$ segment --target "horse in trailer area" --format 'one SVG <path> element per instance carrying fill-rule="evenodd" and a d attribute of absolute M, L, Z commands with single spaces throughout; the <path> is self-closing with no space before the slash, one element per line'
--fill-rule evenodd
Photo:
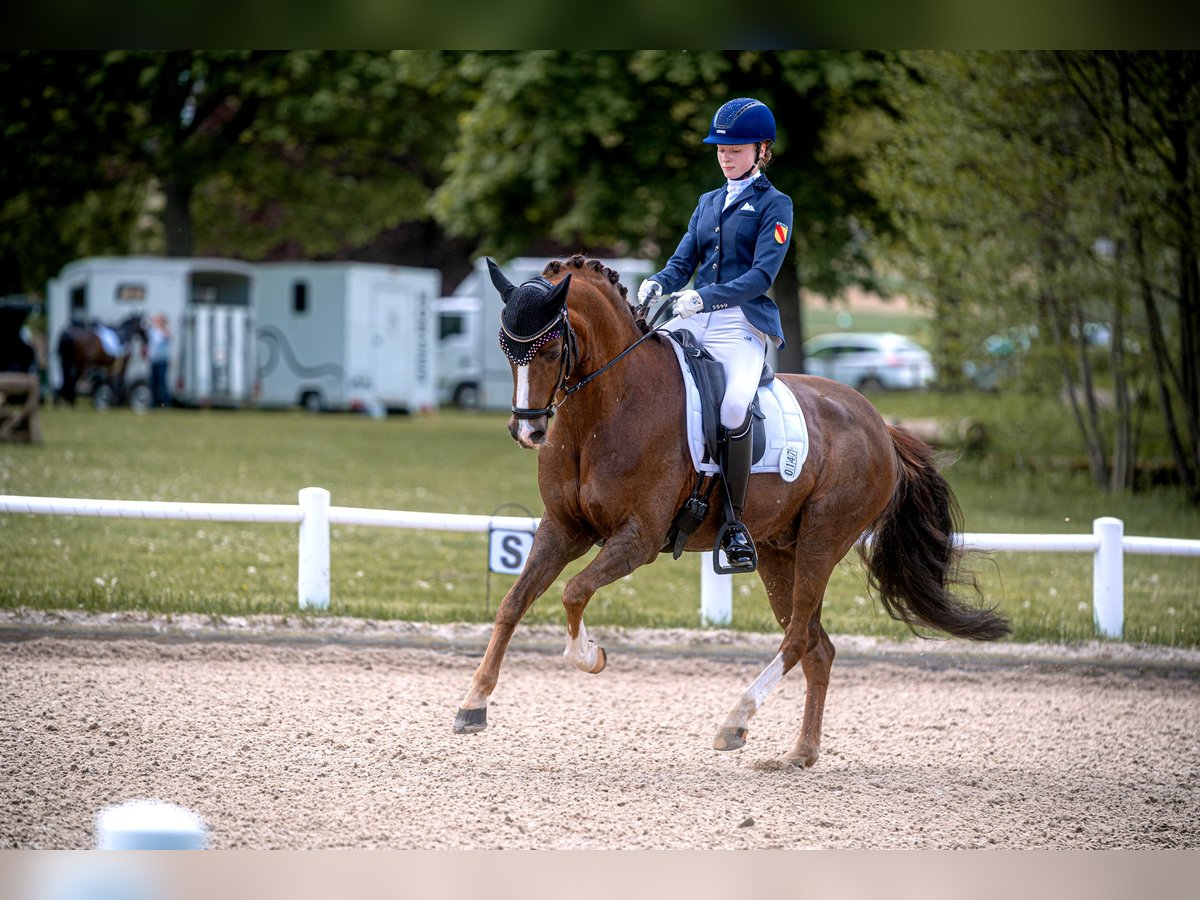
<path fill-rule="evenodd" d="M 518 621 L 570 562 L 600 543 L 598 555 L 567 583 L 563 595 L 568 635 L 565 658 L 584 672 L 601 673 L 607 654 L 589 639 L 582 615 L 594 592 L 658 557 L 677 533 L 677 515 L 697 493 L 697 468 L 685 429 L 685 381 L 670 337 L 650 332 L 631 307 L 617 273 L 595 260 L 550 261 L 540 277 L 516 287 L 492 264 L 492 280 L 505 301 L 500 338 L 512 365 L 515 392 L 509 432 L 521 446 L 539 452 L 538 482 L 545 509 L 525 568 L 501 603 L 487 650 L 456 716 L 455 732 L 482 731 L 505 651 Z M 808 683 L 800 734 L 786 757 L 793 765 L 809 767 L 819 758 L 823 709 L 835 650 L 821 622 L 823 596 L 831 571 L 868 529 L 871 547 L 862 551 L 870 583 L 888 613 L 900 621 L 975 640 L 995 640 L 1009 633 L 1009 623 L 993 610 L 959 598 L 954 586 L 974 582 L 958 573 L 959 549 L 953 536 L 959 512 L 948 484 L 936 469 L 931 448 L 904 430 L 887 425 L 869 402 L 853 388 L 819 377 L 777 375 L 796 400 L 807 424 L 808 458 L 790 481 L 770 472 L 752 475 L 743 519 L 758 543 L 758 571 L 783 634 L 777 655 L 744 691 L 713 739 L 717 751 L 743 747 L 751 720 L 773 688 L 798 663 Z M 720 504 L 714 503 L 679 549 L 711 551 L 722 526 Z"/>
<path fill-rule="evenodd" d="M 86 376 L 98 384 L 111 386 L 115 398 L 123 397 L 123 377 L 132 349 L 132 342 L 135 337 L 145 344 L 148 339 L 142 315 L 132 315 L 117 325 L 112 327 L 98 323 L 83 325 L 72 323 L 63 328 L 57 346 L 63 381 L 58 391 L 58 397 L 73 406 L 77 395 L 79 381 Z"/>

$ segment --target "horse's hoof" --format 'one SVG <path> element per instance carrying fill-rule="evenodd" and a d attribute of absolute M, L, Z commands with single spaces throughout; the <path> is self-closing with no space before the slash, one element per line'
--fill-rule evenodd
<path fill-rule="evenodd" d="M 811 768 L 816 762 L 819 756 L 819 750 L 816 748 L 806 748 L 802 750 L 793 750 L 784 757 L 784 761 L 797 768 L 806 769 Z"/>
<path fill-rule="evenodd" d="M 598 674 L 605 669 L 607 662 L 606 652 L 603 647 L 597 647 L 598 655 L 598 660 L 595 666 L 589 670 L 588 670 L 590 674 Z"/>
<path fill-rule="evenodd" d="M 459 708 L 454 725 L 454 733 L 461 734 L 468 734 L 481 732 L 487 728 L 487 707 L 475 709 L 469 709 Z"/>
<path fill-rule="evenodd" d="M 739 749 L 744 746 L 748 731 L 747 727 L 728 728 L 722 726 L 713 742 L 713 749 L 720 751 L 730 751 Z"/>

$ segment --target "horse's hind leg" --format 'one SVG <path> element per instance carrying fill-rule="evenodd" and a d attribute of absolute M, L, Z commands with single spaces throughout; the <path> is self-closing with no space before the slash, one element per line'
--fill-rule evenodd
<path fill-rule="evenodd" d="M 824 595 L 832 571 L 853 545 L 859 530 L 847 537 L 845 524 L 826 512 L 820 519 L 828 524 L 801 533 L 795 560 L 792 615 L 785 632 L 784 647 L 798 656 L 806 678 L 806 693 L 801 732 L 794 746 L 784 757 L 795 766 L 807 768 L 816 763 L 820 750 L 824 707 L 835 651 L 830 639 L 820 622 Z"/>
<path fill-rule="evenodd" d="M 568 563 L 583 554 L 590 546 L 587 540 L 573 537 L 547 516 L 539 525 L 529 557 L 522 573 L 499 606 L 494 627 L 483 660 L 474 674 L 470 690 L 460 705 L 454 726 L 455 733 L 472 733 L 484 730 L 487 725 L 487 707 L 490 696 L 496 685 L 502 660 L 516 626 L 532 604 L 550 585 Z"/>
<path fill-rule="evenodd" d="M 714 749 L 725 751 L 738 749 L 744 746 L 750 722 L 770 692 L 796 663 L 796 657 L 788 658 L 782 648 L 768 666 L 742 694 L 722 725 L 713 743 Z M 794 580 L 794 550 L 762 545 L 759 549 L 758 573 L 766 589 L 775 616 L 781 627 L 786 629 L 791 618 Z"/>
<path fill-rule="evenodd" d="M 820 534 L 810 531 L 802 534 L 794 548 L 773 551 L 770 555 L 760 554 L 760 571 L 777 619 L 786 631 L 778 654 L 750 687 L 744 692 L 720 729 L 714 743 L 715 750 L 734 750 L 744 745 L 750 719 L 758 710 L 769 693 L 797 662 L 801 663 L 806 679 L 805 707 L 801 734 L 795 746 L 785 757 L 796 766 L 810 767 L 818 758 L 824 705 L 834 653 L 833 645 L 819 622 L 824 592 L 832 569 L 849 548 L 842 536 L 836 545 Z M 832 552 L 820 549 L 834 546 Z"/>
<path fill-rule="evenodd" d="M 811 618 L 806 634 L 805 650 L 800 660 L 806 679 L 806 700 L 801 732 L 793 748 L 784 757 L 794 765 L 806 768 L 811 767 L 819 756 L 824 705 L 835 651 L 832 643 L 819 621 L 820 606 Z"/>

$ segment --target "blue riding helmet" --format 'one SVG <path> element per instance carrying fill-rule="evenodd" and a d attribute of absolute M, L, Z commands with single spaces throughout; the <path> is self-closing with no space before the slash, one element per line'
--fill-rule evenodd
<path fill-rule="evenodd" d="M 751 144 L 766 140 L 774 142 L 776 138 L 776 128 L 774 116 L 766 105 L 754 98 L 739 98 L 730 101 L 721 106 L 712 119 L 709 135 L 702 142 L 710 144 Z"/>

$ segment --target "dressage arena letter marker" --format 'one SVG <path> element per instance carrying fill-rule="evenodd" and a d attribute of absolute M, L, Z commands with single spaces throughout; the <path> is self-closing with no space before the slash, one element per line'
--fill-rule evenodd
<path fill-rule="evenodd" d="M 489 570 L 495 573 L 502 574 L 519 575 L 522 571 L 531 550 L 534 536 L 532 532 L 516 530 L 493 529 L 489 530 Z"/>

